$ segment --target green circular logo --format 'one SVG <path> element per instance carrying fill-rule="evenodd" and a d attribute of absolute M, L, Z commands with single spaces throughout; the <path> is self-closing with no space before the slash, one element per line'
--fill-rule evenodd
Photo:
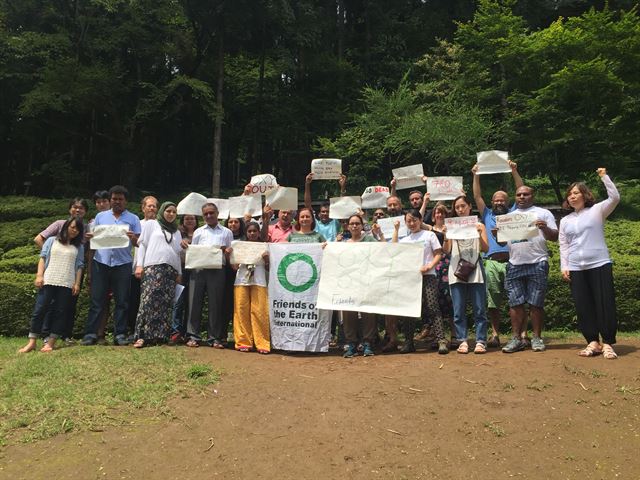
<path fill-rule="evenodd" d="M 317 269 L 312 259 L 309 255 L 302 253 L 293 253 L 285 256 L 281 261 L 278 268 L 277 274 L 279 282 L 286 290 L 296 293 L 304 292 L 313 286 L 317 280 L 318 274 Z M 289 266 L 298 261 L 306 262 L 312 268 L 312 274 L 308 281 L 300 285 L 295 285 L 290 282 L 287 277 L 287 270 Z"/>

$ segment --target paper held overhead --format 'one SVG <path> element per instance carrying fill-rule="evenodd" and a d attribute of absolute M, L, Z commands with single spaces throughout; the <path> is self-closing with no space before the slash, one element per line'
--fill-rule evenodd
<path fill-rule="evenodd" d="M 361 197 L 362 202 L 361 207 L 365 209 L 386 208 L 387 204 L 386 201 L 390 194 L 389 187 L 383 186 L 368 186 L 364 191 Z"/>
<path fill-rule="evenodd" d="M 297 210 L 298 204 L 298 189 L 291 187 L 280 187 L 282 186 L 268 192 L 265 197 L 265 201 L 275 210 L 290 210 L 292 211 Z"/>
<path fill-rule="evenodd" d="M 347 219 L 352 215 L 357 214 L 360 209 L 361 211 L 361 198 L 357 196 L 345 196 L 341 197 L 334 197 L 330 198 L 330 218 L 335 219 Z"/>
<path fill-rule="evenodd" d="M 451 200 L 456 198 L 462 194 L 463 187 L 463 183 L 462 177 L 429 177 L 427 180 L 427 192 L 429 192 L 431 201 L 446 200 Z"/>
<path fill-rule="evenodd" d="M 278 187 L 277 178 L 271 174 L 259 174 L 251 177 L 250 182 L 252 190 L 251 189 L 251 194 L 259 194 L 264 195 L 268 192 Z"/>
<path fill-rule="evenodd" d="M 177 211 L 178 215 L 195 215 L 202 216 L 202 209 L 203 205 L 207 203 L 207 199 L 205 196 L 195 192 L 191 192 L 177 204 Z"/>
<path fill-rule="evenodd" d="M 219 212 L 218 217 L 219 220 L 223 220 L 229 218 L 229 199 L 212 198 L 208 198 L 206 203 L 213 203 L 217 207 Z"/>
<path fill-rule="evenodd" d="M 393 176 L 396 181 L 396 190 L 422 186 L 426 185 L 423 179 L 424 173 L 422 164 L 417 164 L 415 165 L 397 168 L 392 170 Z"/>
<path fill-rule="evenodd" d="M 242 195 L 244 196 L 232 197 L 229 198 L 229 218 L 243 218 L 246 213 L 253 217 L 260 216 L 262 215 L 262 210 L 261 195 Z"/>
<path fill-rule="evenodd" d="M 339 179 L 342 173 L 342 159 L 320 158 L 317 159 L 313 159 L 311 163 L 311 171 L 314 175 L 313 180 L 332 180 Z"/>
<path fill-rule="evenodd" d="M 477 153 L 477 163 L 478 167 L 477 174 L 486 174 L 509 173 L 511 172 L 511 168 L 509 165 L 509 154 L 505 151 L 491 150 L 493 151 L 485 151 Z"/>

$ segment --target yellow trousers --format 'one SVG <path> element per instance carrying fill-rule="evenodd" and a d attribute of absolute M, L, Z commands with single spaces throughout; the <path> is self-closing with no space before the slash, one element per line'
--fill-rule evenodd
<path fill-rule="evenodd" d="M 233 330 L 236 349 L 242 347 L 252 347 L 254 343 L 257 350 L 261 350 L 270 351 L 270 327 L 268 305 L 268 293 L 266 287 L 253 285 L 251 286 L 235 286 L 234 315 Z"/>

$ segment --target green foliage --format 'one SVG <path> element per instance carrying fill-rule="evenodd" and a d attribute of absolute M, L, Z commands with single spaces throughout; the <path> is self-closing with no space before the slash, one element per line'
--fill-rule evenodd
<path fill-rule="evenodd" d="M 34 237 L 54 221 L 61 218 L 57 216 L 55 217 L 33 218 L 9 222 L 0 223 L 0 248 L 6 251 L 16 247 L 23 246 L 33 241 Z"/>
<path fill-rule="evenodd" d="M 57 219 L 65 218 L 68 214 L 68 202 L 64 200 L 29 196 L 4 196 L 0 205 L 0 217 L 3 223 L 17 220 L 30 219 L 36 217 L 57 217 Z"/>

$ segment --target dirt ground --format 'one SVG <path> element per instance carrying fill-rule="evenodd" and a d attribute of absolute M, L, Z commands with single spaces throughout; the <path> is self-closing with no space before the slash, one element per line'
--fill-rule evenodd
<path fill-rule="evenodd" d="M 98 479 L 323 478 L 437 479 L 482 478 L 579 479 L 640 478 L 640 341 L 623 341 L 618 346 L 619 360 L 577 357 L 578 341 L 555 340 L 544 353 L 524 352 L 508 355 L 493 350 L 484 356 L 451 354 L 444 356 L 424 351 L 409 355 L 382 355 L 344 359 L 336 352 L 320 355 L 260 355 L 201 348 L 188 353 L 199 362 L 208 362 L 223 371 L 222 380 L 204 395 L 171 400 L 174 417 L 152 421 L 132 418 L 131 426 L 94 432 L 68 434 L 32 444 L 11 446 L 0 450 L 0 479 Z"/>

